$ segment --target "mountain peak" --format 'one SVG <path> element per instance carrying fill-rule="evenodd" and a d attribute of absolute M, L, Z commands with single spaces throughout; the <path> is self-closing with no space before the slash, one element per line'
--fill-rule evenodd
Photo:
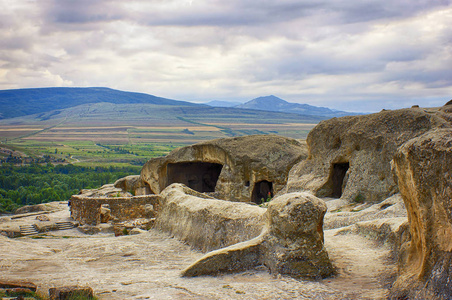
<path fill-rule="evenodd" d="M 255 101 L 253 102 L 267 103 L 265 102 L 280 103 L 290 103 L 278 97 L 273 95 L 268 95 L 270 96 L 264 96 L 256 98 L 250 101 L 250 102 Z"/>
<path fill-rule="evenodd" d="M 269 95 L 256 98 L 245 103 L 241 105 L 235 106 L 238 108 L 260 110 L 279 112 L 283 112 L 300 114 L 305 115 L 315 115 L 329 117 L 337 117 L 347 115 L 353 115 L 353 113 L 338 111 L 323 107 L 319 107 L 306 104 L 292 103 L 273 95 Z"/>

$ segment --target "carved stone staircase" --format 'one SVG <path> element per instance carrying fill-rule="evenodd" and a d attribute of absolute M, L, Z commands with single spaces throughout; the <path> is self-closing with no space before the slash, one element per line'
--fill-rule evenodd
<path fill-rule="evenodd" d="M 75 227 L 73 223 L 71 222 L 65 221 L 67 222 L 56 222 L 57 227 L 58 225 L 58 230 L 64 230 L 71 229 Z"/>
<path fill-rule="evenodd" d="M 37 234 L 39 233 L 37 229 L 36 225 L 21 225 L 19 226 L 21 235 L 23 236 Z"/>

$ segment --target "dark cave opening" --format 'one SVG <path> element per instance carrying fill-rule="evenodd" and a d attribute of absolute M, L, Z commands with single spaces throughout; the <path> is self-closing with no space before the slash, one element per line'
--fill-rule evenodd
<path fill-rule="evenodd" d="M 222 169 L 223 165 L 215 163 L 203 162 L 183 162 L 179 163 L 169 163 L 167 166 L 167 186 L 173 183 L 180 183 L 184 184 L 192 189 L 202 193 L 207 192 L 215 192 L 215 188 Z"/>
<path fill-rule="evenodd" d="M 265 180 L 261 180 L 263 181 L 256 182 L 253 189 L 251 199 L 251 201 L 257 204 L 260 204 L 266 201 L 268 197 L 272 198 L 273 196 L 273 183 Z"/>
<path fill-rule="evenodd" d="M 349 168 L 349 164 L 348 162 L 346 163 L 337 163 L 333 164 L 333 168 L 331 177 L 332 183 L 332 192 L 331 197 L 338 198 L 342 196 L 344 179 Z"/>

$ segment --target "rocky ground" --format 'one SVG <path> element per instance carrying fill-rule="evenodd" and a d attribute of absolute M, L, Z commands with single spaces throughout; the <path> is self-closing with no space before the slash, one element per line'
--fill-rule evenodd
<path fill-rule="evenodd" d="M 204 254 L 193 250 L 177 240 L 152 229 L 143 234 L 116 237 L 111 233 L 103 233 L 95 235 L 84 235 L 76 229 L 54 231 L 37 235 L 12 239 L 0 236 L 0 280 L 25 280 L 37 284 L 41 292 L 46 293 L 50 287 L 73 285 L 89 285 L 100 299 L 384 299 L 387 293 L 396 271 L 396 265 L 391 256 L 390 244 L 382 242 L 382 239 L 370 239 L 354 226 L 344 226 L 344 220 L 348 218 L 355 223 L 360 221 L 359 216 L 370 225 L 381 228 L 385 217 L 394 217 L 395 207 L 401 203 L 397 199 L 390 205 L 380 205 L 377 223 L 370 221 L 369 215 L 375 214 L 376 207 L 365 206 L 350 212 L 342 212 L 328 213 L 324 221 L 331 229 L 325 230 L 325 244 L 331 259 L 338 271 L 338 276 L 317 281 L 300 280 L 285 276 L 273 276 L 263 267 L 240 273 L 211 277 L 181 278 L 180 272 Z M 69 212 L 66 208 L 62 211 L 45 214 L 52 221 L 66 221 L 70 219 Z M 27 223 L 38 222 L 35 215 L 9 221 Z M 403 219 L 403 211 L 399 209 L 395 216 Z M 339 218 L 342 227 L 332 228 Z"/>

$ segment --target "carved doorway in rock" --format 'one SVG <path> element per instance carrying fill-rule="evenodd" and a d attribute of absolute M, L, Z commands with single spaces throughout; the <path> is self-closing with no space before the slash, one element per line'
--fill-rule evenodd
<path fill-rule="evenodd" d="M 260 204 L 266 201 L 269 196 L 272 198 L 273 196 L 273 183 L 265 180 L 261 180 L 263 181 L 256 182 L 253 189 L 251 199 L 251 201 L 257 204 Z"/>
<path fill-rule="evenodd" d="M 332 186 L 332 190 L 331 197 L 338 198 L 340 198 L 342 195 L 344 184 L 344 180 L 347 172 L 349 168 L 349 164 L 348 162 L 346 163 L 337 163 L 333 164 L 332 172 L 331 176 Z"/>
<path fill-rule="evenodd" d="M 182 183 L 194 190 L 201 192 L 215 192 L 215 188 L 222 169 L 223 165 L 215 163 L 201 162 L 183 162 L 179 163 L 169 163 L 167 166 L 167 186 L 173 183 Z"/>

